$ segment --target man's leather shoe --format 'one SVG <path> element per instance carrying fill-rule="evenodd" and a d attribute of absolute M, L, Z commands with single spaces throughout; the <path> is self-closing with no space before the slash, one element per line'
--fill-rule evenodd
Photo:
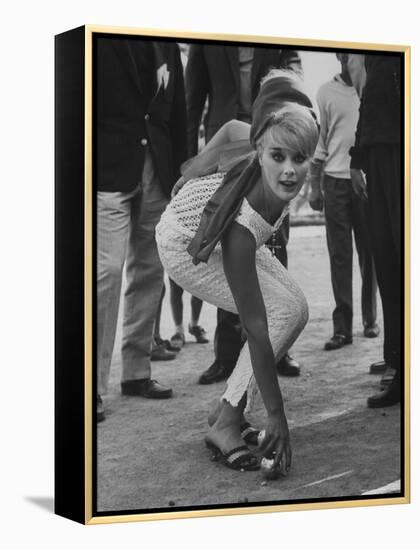
<path fill-rule="evenodd" d="M 154 399 L 164 399 L 172 397 L 173 394 L 172 389 L 160 385 L 156 380 L 146 379 L 142 379 L 138 380 L 132 380 L 121 382 L 121 391 L 122 395 L 131 396 L 139 396 Z"/>
<path fill-rule="evenodd" d="M 352 343 L 352 338 L 351 336 L 347 336 L 340 334 L 335 334 L 332 338 L 325 343 L 324 348 L 326 350 L 335 350 Z"/>
<path fill-rule="evenodd" d="M 388 366 L 387 365 L 385 372 L 384 372 L 380 382 L 380 388 L 383 389 L 391 385 L 396 375 L 396 369 L 392 367 Z"/>
<path fill-rule="evenodd" d="M 204 385 L 211 384 L 219 381 L 226 380 L 231 374 L 236 364 L 232 362 L 227 362 L 215 360 L 213 364 L 205 371 L 200 375 L 198 382 L 199 384 Z"/>
<path fill-rule="evenodd" d="M 150 360 L 153 361 L 163 361 L 174 360 L 176 357 L 176 353 L 167 350 L 165 345 L 162 341 L 162 343 L 157 345 L 155 343 L 154 345 L 151 352 Z"/>
<path fill-rule="evenodd" d="M 298 362 L 294 359 L 287 353 L 280 359 L 276 366 L 277 373 L 282 376 L 291 377 L 295 377 L 300 375 L 300 367 Z"/>
<path fill-rule="evenodd" d="M 391 406 L 401 402 L 401 383 L 399 374 L 397 373 L 393 380 L 391 384 L 382 391 L 372 396 L 367 399 L 367 406 L 370 408 L 378 408 Z"/>
<path fill-rule="evenodd" d="M 104 420 L 105 420 L 105 413 L 102 399 L 100 395 L 97 395 L 97 405 L 96 416 L 96 420 L 98 423 Z"/>
<path fill-rule="evenodd" d="M 371 374 L 384 374 L 386 370 L 387 367 L 385 361 L 380 361 L 373 363 L 370 365 L 369 372 Z"/>
<path fill-rule="evenodd" d="M 380 332 L 379 326 L 376 323 L 372 325 L 366 325 L 364 328 L 364 336 L 368 338 L 374 338 L 378 336 Z"/>

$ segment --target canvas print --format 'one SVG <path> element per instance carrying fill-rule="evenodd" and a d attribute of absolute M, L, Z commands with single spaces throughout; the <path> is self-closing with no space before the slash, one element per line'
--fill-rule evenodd
<path fill-rule="evenodd" d="M 94 240 L 93 417 L 93 511 L 95 516 L 325 502 L 367 501 L 374 497 L 402 497 L 404 485 L 404 185 L 404 56 L 400 52 L 217 41 L 103 33 L 94 33 L 92 47 L 92 100 Z"/>

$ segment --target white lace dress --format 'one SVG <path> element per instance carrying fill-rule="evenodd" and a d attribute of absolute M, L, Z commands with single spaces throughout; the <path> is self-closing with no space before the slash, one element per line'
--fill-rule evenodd
<path fill-rule="evenodd" d="M 224 273 L 222 258 L 221 243 L 217 244 L 207 263 L 193 264 L 187 248 L 199 225 L 201 214 L 205 205 L 222 181 L 224 174 L 217 173 L 187 182 L 173 200 L 169 203 L 156 228 L 156 238 L 160 257 L 163 265 L 169 276 L 179 285 L 195 296 L 222 309 L 237 313 L 236 306 Z M 266 309 L 270 340 L 276 357 L 282 357 L 293 343 L 307 322 L 308 314 L 306 301 L 300 289 L 283 266 L 263 245 L 278 228 L 289 211 L 285 210 L 274 226 L 267 223 L 261 215 L 252 208 L 245 197 L 235 221 L 248 229 L 255 238 L 257 247 L 256 262 L 258 278 Z M 227 388 L 222 397 L 235 407 L 246 392 L 248 392 L 247 409 L 251 406 L 256 389 L 248 345 L 242 348 L 236 367 L 227 382 Z"/>

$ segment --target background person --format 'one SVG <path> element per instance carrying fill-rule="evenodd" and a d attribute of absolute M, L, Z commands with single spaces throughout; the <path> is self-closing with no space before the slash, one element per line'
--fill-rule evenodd
<path fill-rule="evenodd" d="M 338 53 L 337 57 L 341 64 L 341 73 L 320 87 L 317 95 L 320 117 L 320 137 L 311 167 L 311 186 L 310 203 L 313 209 L 318 210 L 325 208 L 326 232 L 331 271 L 331 279 L 336 306 L 333 312 L 333 337 L 325 343 L 325 350 L 334 350 L 352 342 L 353 332 L 353 299 L 352 284 L 353 262 L 353 232 L 355 240 L 362 280 L 361 300 L 364 337 L 376 337 L 379 333 L 379 328 L 376 322 L 376 294 L 377 286 L 369 234 L 368 207 L 365 186 L 355 186 L 350 177 L 350 160 L 349 151 L 354 142 L 355 129 L 357 124 L 360 101 L 350 78 L 347 65 L 348 54 Z M 323 171 L 323 191 L 321 194 L 321 175 Z"/>
<path fill-rule="evenodd" d="M 170 278 L 170 302 L 172 315 L 175 327 L 175 332 L 171 339 L 171 345 L 182 347 L 185 343 L 185 335 L 183 321 L 183 302 L 182 298 L 183 294 L 183 289 L 173 281 Z M 199 324 L 199 319 L 203 304 L 202 300 L 191 295 L 190 304 L 190 320 L 188 326 L 188 331 L 195 339 L 197 343 L 204 344 L 210 342 L 207 338 L 205 329 Z"/>
<path fill-rule="evenodd" d="M 351 176 L 356 185 L 363 185 L 363 174 L 360 169 L 366 174 L 370 226 L 378 285 L 382 303 L 384 324 L 384 361 L 388 372 L 384 373 L 385 389 L 367 399 L 367 405 L 372 408 L 390 406 L 401 402 L 403 358 L 401 351 L 402 344 L 401 289 L 402 282 L 401 273 L 401 199 L 403 188 L 403 173 L 401 167 L 401 57 L 390 54 L 388 55 L 366 55 L 362 64 L 359 57 L 352 65 L 352 77 L 363 83 L 360 110 L 356 134 L 355 144 L 351 151 Z"/>
<path fill-rule="evenodd" d="M 160 330 L 162 310 L 163 301 L 166 293 L 166 287 L 163 283 L 162 291 L 156 316 L 154 326 L 153 341 L 152 345 L 151 358 L 152 361 L 162 361 L 175 360 L 177 352 L 181 351 L 181 346 L 177 346 L 171 343 L 169 340 L 162 338 Z"/>
<path fill-rule="evenodd" d="M 101 36 L 97 38 L 96 60 L 95 115 L 97 120 L 96 141 L 97 229 L 97 387 L 98 394 L 97 421 L 104 418 L 102 396 L 107 390 L 119 308 L 122 277 L 124 266 L 127 282 L 124 299 L 121 388 L 122 394 L 156 398 L 170 398 L 173 391 L 151 379 L 150 357 L 154 324 L 163 285 L 163 270 L 158 256 L 154 234 L 156 225 L 167 203 L 180 166 L 186 156 L 186 113 L 183 77 L 178 47 L 175 43 Z"/>
<path fill-rule="evenodd" d="M 261 47 L 226 46 L 199 44 L 191 44 L 186 72 L 188 156 L 192 157 L 197 154 L 199 130 L 204 110 L 205 141 L 209 141 L 224 123 L 234 119 L 251 123 L 252 104 L 258 93 L 261 80 L 271 68 L 286 68 L 302 74 L 301 60 L 297 50 Z M 208 384 L 228 378 L 235 364 L 244 340 L 238 316 L 219 307 L 217 313 L 217 325 L 214 338 L 215 361 L 211 365 L 199 378 L 199 383 Z M 289 235 L 289 217 L 276 233 L 276 255 L 287 267 L 287 256 L 286 247 Z M 299 375 L 299 364 L 286 354 L 279 362 L 278 369 L 281 374 Z"/>

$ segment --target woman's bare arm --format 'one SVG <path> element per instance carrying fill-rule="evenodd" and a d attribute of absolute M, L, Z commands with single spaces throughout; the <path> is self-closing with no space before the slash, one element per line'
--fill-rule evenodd
<path fill-rule="evenodd" d="M 267 319 L 265 306 L 258 279 L 256 264 L 256 244 L 253 235 L 244 227 L 234 222 L 222 239 L 223 264 L 226 277 L 230 288 L 244 329 L 246 330 L 253 371 L 258 386 L 267 412 L 267 419 L 265 427 L 265 435 L 260 451 L 266 456 L 270 456 L 274 452 L 274 464 L 282 464 L 283 473 L 287 472 L 291 464 L 291 449 L 288 425 L 284 410 L 283 401 L 276 373 L 274 355 L 269 336 Z"/>
<path fill-rule="evenodd" d="M 247 334 L 254 374 L 262 395 L 264 403 L 268 413 L 277 413 L 283 411 L 283 403 L 275 368 L 275 358 L 269 336 L 265 306 L 258 279 L 255 260 L 256 246 L 254 237 L 246 228 L 234 222 L 231 228 L 222 240 L 223 262 L 225 273 L 240 317 L 241 323 Z"/>

